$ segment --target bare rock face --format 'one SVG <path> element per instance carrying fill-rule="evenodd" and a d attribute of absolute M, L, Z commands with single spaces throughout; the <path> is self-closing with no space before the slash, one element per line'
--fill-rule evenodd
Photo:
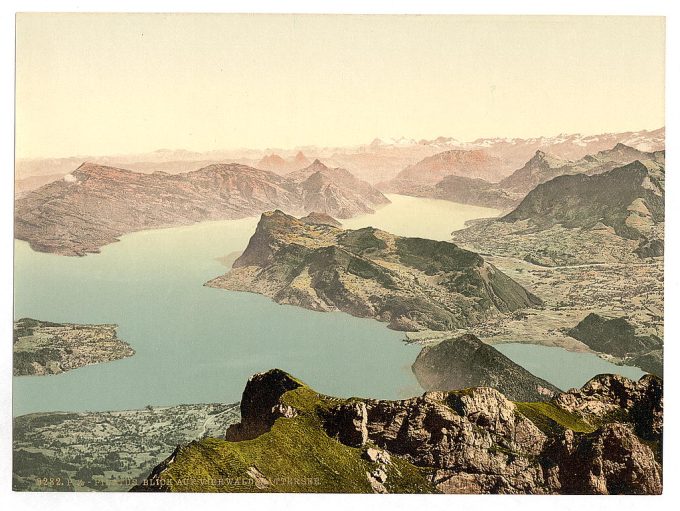
<path fill-rule="evenodd" d="M 280 401 L 281 396 L 288 391 L 297 388 L 301 385 L 286 373 L 278 369 L 274 369 L 263 373 L 257 373 L 250 378 L 243 393 L 240 407 L 241 411 L 241 423 L 230 425 L 225 434 L 225 439 L 231 441 L 240 441 L 255 438 L 265 432 L 270 430 L 275 420 L 280 417 L 293 417 L 296 413 L 292 407 L 286 405 Z"/>
<path fill-rule="evenodd" d="M 402 456 L 416 465 L 435 469 L 434 481 L 443 491 L 464 492 L 465 476 L 473 474 L 478 481 L 487 477 L 490 481 L 483 486 L 487 491 L 510 493 L 533 493 L 541 483 L 542 474 L 539 466 L 530 460 L 541 451 L 547 437 L 529 420 L 517 412 L 514 404 L 497 391 L 489 388 L 478 388 L 467 391 L 463 394 L 438 392 L 427 393 L 423 397 L 402 401 L 366 401 L 368 414 L 367 427 L 369 440 L 389 452 Z"/>
<path fill-rule="evenodd" d="M 367 421 L 367 408 L 365 403 L 361 402 L 355 402 L 341 405 L 331 414 L 326 417 L 326 430 L 329 435 L 337 438 L 343 444 L 355 447 L 359 447 L 364 446 L 368 438 Z"/>
<path fill-rule="evenodd" d="M 562 410 L 588 419 L 593 426 L 591 433 L 577 432 L 564 426 L 545 431 L 521 412 L 515 404 L 498 391 L 483 387 L 451 392 L 430 392 L 421 397 L 402 401 L 366 401 L 368 441 L 387 452 L 403 457 L 415 465 L 432 469 L 432 479 L 439 490 L 448 493 L 481 493 L 656 494 L 661 492 L 661 468 L 652 449 L 640 440 L 659 441 L 662 411 L 660 379 L 651 376 L 643 377 L 638 383 L 616 375 L 603 375 L 593 379 L 581 389 L 558 395 L 552 403 Z M 326 412 L 325 424 L 330 435 L 335 433 L 338 422 L 345 424 L 357 439 L 360 429 L 354 414 L 358 407 L 355 402 L 349 407 L 341 405 Z M 378 449 L 365 453 L 371 461 L 378 457 Z"/>
<path fill-rule="evenodd" d="M 578 494 L 660 494 L 662 490 L 661 467 L 655 460 L 652 450 L 641 442 L 628 425 L 619 423 L 611 423 L 603 426 L 592 434 L 578 438 L 569 430 L 565 431 L 562 438 L 555 439 L 547 451 L 548 459 L 559 460 L 550 485 L 559 493 Z"/>
<path fill-rule="evenodd" d="M 663 393 L 662 382 L 659 378 L 652 375 L 645 375 L 637 382 L 618 375 L 606 374 L 596 376 L 588 382 L 580 389 L 573 389 L 556 397 L 555 402 L 559 407 L 579 415 L 590 422 L 598 422 L 609 416 L 616 415 L 626 418 L 634 426 L 636 434 L 646 440 L 660 440 L 662 436 L 663 424 Z"/>

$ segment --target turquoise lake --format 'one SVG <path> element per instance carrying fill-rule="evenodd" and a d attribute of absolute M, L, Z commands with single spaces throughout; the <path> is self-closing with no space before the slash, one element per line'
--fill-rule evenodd
<path fill-rule="evenodd" d="M 614 373 L 636 380 L 645 374 L 642 370 L 636 367 L 616 365 L 603 359 L 592 353 L 574 352 L 558 347 L 519 343 L 503 343 L 492 345 L 500 352 L 535 375 L 566 391 L 572 388 L 579 388 L 591 378 L 597 374 Z"/>
<path fill-rule="evenodd" d="M 374 320 L 355 318 L 343 313 L 320 313 L 276 304 L 266 297 L 203 287 L 203 283 L 229 269 L 217 259 L 244 249 L 259 219 L 249 218 L 133 233 L 122 237 L 120 242 L 103 247 L 101 253 L 79 258 L 34 252 L 25 242 L 15 241 L 15 318 L 30 317 L 49 321 L 81 323 L 114 323 L 119 325 L 118 336 L 132 345 L 136 352 L 133 357 L 109 363 L 88 366 L 59 375 L 13 377 L 13 414 L 18 415 L 39 411 L 91 411 L 132 409 L 152 405 L 238 401 L 247 379 L 254 373 L 276 367 L 290 372 L 323 393 L 345 397 L 356 396 L 395 399 L 422 393 L 410 369 L 420 347 L 403 343 L 403 335 Z M 389 195 L 393 202 L 373 215 L 366 215 L 343 222 L 348 229 L 371 225 L 400 234 L 445 240 L 468 219 L 497 215 L 495 210 L 433 200 Z M 538 369 L 526 368 L 551 381 Z M 585 354 L 568 354 L 582 361 Z M 525 352 L 515 356 L 531 359 Z M 616 373 L 623 369 L 609 364 Z"/>

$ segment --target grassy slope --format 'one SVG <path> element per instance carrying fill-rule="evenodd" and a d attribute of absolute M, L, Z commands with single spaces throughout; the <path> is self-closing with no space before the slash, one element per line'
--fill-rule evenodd
<path fill-rule="evenodd" d="M 317 410 L 325 406 L 337 405 L 339 401 L 332 401 L 304 386 L 285 393 L 283 401 L 298 410 L 299 415 L 290 419 L 279 418 L 270 431 L 252 440 L 238 442 L 210 439 L 192 443 L 181 449 L 162 477 L 171 490 L 183 492 L 238 492 L 247 491 L 372 493 L 366 474 L 379 466 L 361 458 L 362 449 L 348 447 L 327 435 L 322 426 Z M 425 471 L 393 455 L 391 465 L 387 466 L 387 480 L 385 487 L 392 493 L 432 493 L 436 491 L 432 484 L 427 481 Z M 246 474 L 249 468 L 255 466 L 272 484 L 259 489 L 250 484 L 238 484 L 238 480 L 252 482 Z M 208 481 L 207 485 L 197 480 L 222 478 L 226 483 L 221 485 Z M 232 484 L 227 484 L 226 479 L 232 479 Z"/>
<path fill-rule="evenodd" d="M 543 432 L 548 434 L 557 432 L 561 429 L 570 429 L 578 433 L 588 433 L 592 432 L 597 428 L 573 414 L 549 402 L 516 402 L 515 404 L 519 412 L 530 420 Z"/>

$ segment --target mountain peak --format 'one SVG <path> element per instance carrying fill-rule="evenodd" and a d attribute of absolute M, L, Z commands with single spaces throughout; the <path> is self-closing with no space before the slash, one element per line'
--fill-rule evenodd
<path fill-rule="evenodd" d="M 258 163 L 258 167 L 271 168 L 279 168 L 285 166 L 286 164 L 285 160 L 277 154 L 273 153 L 274 154 L 263 156 Z"/>
<path fill-rule="evenodd" d="M 551 168 L 559 167 L 565 164 L 565 161 L 549 153 L 539 149 L 535 153 L 534 155 L 528 163 L 536 163 L 545 164 Z"/>
<path fill-rule="evenodd" d="M 317 172 L 330 170 L 330 168 L 323 163 L 317 158 L 310 165 L 300 170 L 309 175 Z"/>

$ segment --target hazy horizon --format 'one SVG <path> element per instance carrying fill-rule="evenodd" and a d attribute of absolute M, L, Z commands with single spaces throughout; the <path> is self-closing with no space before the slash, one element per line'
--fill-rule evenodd
<path fill-rule="evenodd" d="M 478 138 L 529 138 L 569 133 L 588 135 L 657 129 L 664 126 L 664 67 L 665 22 L 664 17 L 602 16 L 299 15 L 161 14 L 17 14 L 16 159 L 50 158 L 151 153 L 161 148 L 198 152 L 368 145 L 376 137 L 402 137 L 418 140 L 446 136 L 469 142 Z"/>
<path fill-rule="evenodd" d="M 380 139 L 384 141 L 397 140 L 403 137 L 397 136 L 383 136 L 375 136 L 371 141 L 354 144 L 330 146 L 318 146 L 311 144 L 300 144 L 290 147 L 225 147 L 203 150 L 196 150 L 184 147 L 161 147 L 145 151 L 92 154 L 73 154 L 57 156 L 49 155 L 40 155 L 15 158 L 19 160 L 34 160 L 97 157 L 121 157 L 140 156 L 162 152 L 183 152 L 196 153 L 200 155 L 207 155 L 211 153 L 237 153 L 241 151 L 258 152 L 266 154 L 273 154 L 277 152 L 286 153 L 291 153 L 299 151 L 303 152 L 307 149 L 327 149 L 361 147 L 369 146 L 373 140 Z M 580 135 L 585 137 L 612 134 L 616 132 L 607 132 L 587 133 L 577 132 L 571 133 L 563 132 L 529 137 L 506 137 L 497 135 L 472 139 L 466 139 L 452 135 L 441 135 L 427 139 L 420 137 L 412 137 L 416 142 L 423 140 L 433 140 L 439 137 L 453 138 L 462 143 L 472 143 L 476 140 L 487 139 L 505 139 L 555 138 L 564 135 Z M 654 128 L 645 128 L 626 130 L 624 132 L 653 132 L 661 129 L 665 129 L 665 125 Z"/>

